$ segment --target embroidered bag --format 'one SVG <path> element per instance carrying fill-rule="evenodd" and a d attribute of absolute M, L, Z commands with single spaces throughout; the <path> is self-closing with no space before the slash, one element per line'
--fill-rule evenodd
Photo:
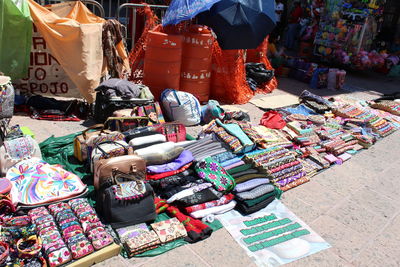
<path fill-rule="evenodd" d="M 63 169 L 57 165 L 51 165 L 44 161 L 38 158 L 33 158 L 21 161 L 8 170 L 6 177 L 12 183 L 11 196 L 13 203 L 19 203 L 20 205 L 31 206 L 47 204 L 53 202 L 64 200 L 75 197 L 84 193 L 87 191 L 87 186 L 83 184 L 80 178 L 76 175 Z"/>
<path fill-rule="evenodd" d="M 4 144 L 0 148 L 0 175 L 5 176 L 7 172 L 12 166 L 25 159 L 28 159 L 34 157 L 41 158 L 41 152 L 39 146 L 36 141 L 29 136 L 22 137 L 4 141 Z"/>
<path fill-rule="evenodd" d="M 198 162 L 195 167 L 195 171 L 200 178 L 213 184 L 214 187 L 219 191 L 227 192 L 233 190 L 236 184 L 234 178 L 229 174 L 225 170 L 219 163 L 215 161 L 210 157 Z"/>
<path fill-rule="evenodd" d="M 167 220 L 158 222 L 151 224 L 151 226 L 158 236 L 161 242 L 164 243 L 170 242 L 179 238 L 186 237 L 187 233 L 185 228 L 183 224 L 176 218 L 172 218 Z"/>
<path fill-rule="evenodd" d="M 114 184 L 106 188 L 102 187 L 99 191 L 99 198 L 97 203 L 102 203 L 96 208 L 103 216 L 108 224 L 109 222 L 113 228 L 118 228 L 141 223 L 155 221 L 156 215 L 154 201 L 153 190 L 150 185 L 136 178 L 136 175 L 125 174 L 114 170 L 112 179 Z"/>
<path fill-rule="evenodd" d="M 10 118 L 13 116 L 14 108 L 14 89 L 11 83 L 10 77 L 4 76 L 0 76 L 0 119 Z"/>

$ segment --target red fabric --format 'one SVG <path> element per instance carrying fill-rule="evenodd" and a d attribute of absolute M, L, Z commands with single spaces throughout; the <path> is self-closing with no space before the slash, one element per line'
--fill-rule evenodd
<path fill-rule="evenodd" d="M 167 203 L 166 200 L 155 197 L 155 201 L 154 199 L 157 214 L 161 213 L 166 211 L 168 215 L 172 217 L 176 217 L 184 226 L 188 234 L 188 236 L 185 240 L 190 243 L 193 243 L 207 238 L 211 236 L 212 230 L 209 226 L 205 224 L 201 221 L 193 218 L 184 214 L 177 208 Z"/>
<path fill-rule="evenodd" d="M 260 121 L 260 125 L 262 125 L 268 128 L 273 129 L 281 129 L 285 127 L 286 126 L 286 122 L 283 119 L 279 112 L 272 110 L 271 111 L 265 112 L 263 115 L 263 116 Z"/>
<path fill-rule="evenodd" d="M 226 204 L 233 200 L 234 196 L 233 194 L 228 194 L 224 196 L 225 200 L 223 202 L 219 200 L 208 201 L 208 202 L 203 203 L 187 207 L 184 208 L 184 209 L 187 213 L 191 213 L 196 211 L 206 209 L 206 208 L 218 206 Z"/>
<path fill-rule="evenodd" d="M 303 11 L 301 7 L 299 6 L 297 6 L 293 11 L 290 16 L 289 24 L 290 23 L 298 23 L 300 18 L 302 15 Z"/>
<path fill-rule="evenodd" d="M 180 173 L 184 171 L 190 167 L 192 163 L 188 163 L 181 168 L 177 170 L 173 171 L 166 172 L 159 174 L 147 174 L 146 179 L 149 180 L 157 180 L 170 176 Z"/>

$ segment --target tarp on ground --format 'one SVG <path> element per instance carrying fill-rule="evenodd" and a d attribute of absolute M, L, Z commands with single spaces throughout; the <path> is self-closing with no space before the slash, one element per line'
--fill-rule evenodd
<path fill-rule="evenodd" d="M 0 71 L 14 79 L 22 78 L 26 76 L 28 70 L 32 37 L 32 25 L 29 8 L 27 2 L 24 0 L 0 0 Z"/>
<path fill-rule="evenodd" d="M 93 175 L 90 171 L 90 168 L 79 162 L 73 155 L 74 148 L 73 141 L 75 137 L 81 134 L 81 132 L 60 137 L 50 137 L 41 143 L 40 144 L 43 160 L 51 164 L 60 164 L 65 169 L 79 176 L 84 183 L 88 185 L 89 192 L 87 197 L 91 203 L 95 205 L 95 199 L 93 181 Z M 157 248 L 147 251 L 134 257 L 149 257 L 156 256 L 183 245 L 188 244 L 184 239 L 180 239 L 164 244 Z M 215 220 L 211 223 L 206 223 L 215 231 L 222 228 L 222 224 L 217 220 Z M 166 220 L 170 218 L 166 213 L 161 213 L 156 217 L 156 222 Z M 127 257 L 127 253 L 123 250 L 121 254 L 125 257 Z"/>
<path fill-rule="evenodd" d="M 103 65 L 102 32 L 102 27 L 105 20 L 90 12 L 86 6 L 80 1 L 75 1 L 69 10 L 64 4 L 63 8 L 57 8 L 57 4 L 48 8 L 41 6 L 32 0 L 28 0 L 32 19 L 36 27 L 45 40 L 52 53 L 69 77 L 77 87 L 81 94 L 90 104 L 95 100 L 95 94 L 94 90 L 99 84 L 102 73 Z"/>

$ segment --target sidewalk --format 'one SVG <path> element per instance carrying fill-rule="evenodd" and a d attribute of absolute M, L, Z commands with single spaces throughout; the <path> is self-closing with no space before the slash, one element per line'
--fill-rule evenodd
<path fill-rule="evenodd" d="M 287 266 L 322 266 L 400 266 L 400 206 L 396 204 L 400 199 L 400 175 L 398 171 L 400 164 L 400 131 L 378 142 L 371 148 L 362 152 L 340 166 L 335 166 L 313 177 L 310 182 L 283 194 L 282 202 L 327 241 L 331 244 L 332 248 L 295 262 Z M 181 247 L 154 258 L 143 258 L 123 259 L 120 255 L 94 266 L 165 266 L 231 266 L 255 266 L 253 262 L 231 237 L 224 228 L 216 232 L 207 240 L 194 244 Z M 350 75 L 345 83 L 353 92 L 339 91 L 363 99 L 376 98 L 377 92 L 388 93 L 400 90 L 398 81 L 392 81 L 382 76 L 371 76 L 367 74 L 355 76 Z M 30 127 L 36 135 L 37 140 L 41 142 L 51 135 L 61 136 L 85 129 L 81 122 L 53 122 L 33 120 L 26 117 L 17 116 L 12 119 L 13 124 L 19 124 Z M 281 89 L 274 91 L 273 95 L 290 93 L 297 96 L 303 89 L 308 89 L 309 85 L 285 78 L 279 80 Z M 252 122 L 257 124 L 263 112 L 250 103 L 241 106 L 249 111 Z M 335 95 L 337 91 L 313 90 L 313 92 L 322 95 Z M 189 128 L 189 133 L 196 134 L 201 127 Z M 266 96 L 257 94 L 257 98 Z"/>

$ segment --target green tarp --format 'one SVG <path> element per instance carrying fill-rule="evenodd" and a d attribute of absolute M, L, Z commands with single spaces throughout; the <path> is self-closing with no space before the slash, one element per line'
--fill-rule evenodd
<path fill-rule="evenodd" d="M 27 2 L 24 0 L 0 0 L 0 71 L 13 79 L 24 78 L 26 77 L 30 61 L 30 55 L 32 39 L 32 23 L 29 8 Z"/>
<path fill-rule="evenodd" d="M 43 160 L 51 164 L 60 164 L 67 170 L 74 173 L 80 177 L 84 183 L 89 186 L 89 192 L 87 197 L 90 199 L 92 204 L 95 204 L 93 181 L 93 176 L 90 172 L 88 167 L 76 160 L 73 154 L 73 141 L 76 136 L 81 134 L 80 132 L 61 137 L 55 137 L 53 136 L 40 143 L 40 147 L 42 154 Z M 180 238 L 179 240 L 173 241 L 154 249 L 135 256 L 138 257 L 157 256 L 170 250 L 189 243 Z M 218 220 L 214 220 L 214 223 L 208 224 L 214 231 L 223 227 L 222 225 Z M 167 214 L 163 213 L 157 216 L 156 221 L 161 221 L 169 218 Z M 126 258 L 126 253 L 122 250 L 122 255 Z"/>

